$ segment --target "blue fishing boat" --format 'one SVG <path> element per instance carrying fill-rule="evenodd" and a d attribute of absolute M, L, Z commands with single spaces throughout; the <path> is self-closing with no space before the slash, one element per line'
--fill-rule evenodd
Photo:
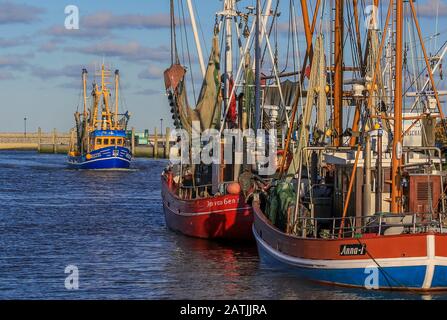
<path fill-rule="evenodd" d="M 94 82 L 91 96 L 93 101 L 91 108 L 87 108 L 87 100 L 86 87 L 88 71 L 84 68 L 82 72 L 84 109 L 83 113 L 77 112 L 75 114 L 76 126 L 72 133 L 69 150 L 68 159 L 69 168 L 78 169 L 129 169 L 132 158 L 129 139 L 127 138 L 126 131 L 129 118 L 129 113 L 119 114 L 118 111 L 119 94 L 118 96 L 119 80 L 119 71 L 115 70 L 115 112 L 111 112 L 110 92 L 107 86 L 107 79 L 111 73 L 102 65 L 101 72 L 96 75 L 101 76 L 101 85 L 99 86 Z"/>

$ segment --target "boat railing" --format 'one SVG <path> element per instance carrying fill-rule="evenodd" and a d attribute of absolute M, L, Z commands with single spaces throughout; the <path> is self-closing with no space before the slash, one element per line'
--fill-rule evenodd
<path fill-rule="evenodd" d="M 350 237 L 360 237 L 365 234 L 374 235 L 410 233 L 417 233 L 426 232 L 434 228 L 441 233 L 447 232 L 447 226 L 445 222 L 447 217 L 445 213 L 405 213 L 401 214 L 383 213 L 376 213 L 378 214 L 367 216 L 350 216 L 344 218 L 345 222 L 341 228 L 343 217 L 332 217 L 328 218 L 320 217 L 308 217 L 302 216 L 297 218 L 295 231 L 298 229 L 295 233 L 308 238 L 328 238 L 330 239 Z"/>
<path fill-rule="evenodd" d="M 182 185 L 178 187 L 178 195 L 181 199 L 188 200 L 198 199 L 210 196 L 212 196 L 211 192 L 213 185 L 211 184 L 203 184 L 205 185 L 188 186 Z M 215 195 L 227 195 L 227 186 L 235 181 L 226 181 L 228 182 L 223 182 L 219 184 L 219 192 Z"/>

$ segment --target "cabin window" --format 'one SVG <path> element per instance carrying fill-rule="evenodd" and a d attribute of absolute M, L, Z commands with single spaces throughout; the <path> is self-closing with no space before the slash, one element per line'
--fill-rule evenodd
<path fill-rule="evenodd" d="M 104 145 L 108 145 L 109 143 L 109 139 L 107 138 L 105 139 L 104 140 Z"/>
<path fill-rule="evenodd" d="M 102 139 L 98 138 L 96 140 L 96 144 L 99 145 L 103 144 L 102 143 Z"/>
<path fill-rule="evenodd" d="M 120 138 L 117 139 L 117 144 L 120 145 L 122 145 L 122 139 Z"/>
<path fill-rule="evenodd" d="M 111 145 L 115 145 L 116 143 L 116 139 L 111 139 Z"/>

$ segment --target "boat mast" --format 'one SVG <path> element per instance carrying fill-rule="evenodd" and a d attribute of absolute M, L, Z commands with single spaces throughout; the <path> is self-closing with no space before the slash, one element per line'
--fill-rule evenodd
<path fill-rule="evenodd" d="M 256 15 L 255 48 L 255 131 L 261 127 L 260 121 L 261 95 L 261 78 L 260 73 L 261 61 L 261 52 L 260 43 L 261 41 L 260 36 L 261 2 L 260 0 L 257 0 L 256 7 Z"/>
<path fill-rule="evenodd" d="M 82 70 L 83 90 L 83 108 L 84 106 L 83 115 L 83 120 L 84 130 L 81 149 L 81 152 L 84 152 L 84 148 L 86 144 L 88 149 L 88 141 L 85 140 L 88 139 L 88 131 L 87 133 L 88 128 L 87 117 L 87 90 L 86 85 L 87 87 L 87 71 L 85 68 Z"/>
<path fill-rule="evenodd" d="M 118 129 L 118 110 L 119 94 L 118 90 L 119 86 L 119 70 L 115 70 L 115 114 L 114 125 L 115 129 Z"/>
<path fill-rule="evenodd" d="M 336 137 L 334 143 L 335 146 L 342 146 L 343 142 L 343 68 L 343 49 L 344 27 L 344 0 L 335 0 L 335 31 L 334 54 L 334 63 L 335 61 L 334 75 L 334 126 L 336 133 Z"/>
<path fill-rule="evenodd" d="M 91 110 L 92 110 L 91 114 L 91 118 L 90 123 L 92 129 L 95 130 L 97 129 L 98 119 L 98 110 L 99 98 L 100 94 L 97 83 L 95 81 L 93 84 L 93 89 L 92 93 L 93 97 L 93 104 Z"/>
<path fill-rule="evenodd" d="M 292 106 L 291 116 L 288 125 L 287 135 L 284 148 L 285 152 L 280 164 L 280 173 L 279 177 L 281 178 L 284 173 L 287 155 L 289 151 L 290 142 L 292 138 L 292 133 L 294 129 L 294 125 L 300 99 L 302 95 L 302 85 L 304 81 L 305 77 L 305 70 L 307 66 L 309 59 L 309 65 L 311 65 L 310 55 L 312 48 L 312 39 L 315 29 L 316 21 L 318 14 L 321 0 L 317 0 L 314 11 L 313 19 L 311 29 L 306 31 L 306 50 L 304 59 L 303 64 L 301 70 L 298 74 L 300 74 L 299 80 Z M 307 0 L 302 0 L 301 5 L 303 18 L 308 15 L 307 4 L 305 6 L 304 2 Z"/>
<path fill-rule="evenodd" d="M 191 21 L 191 25 L 193 32 L 197 50 L 198 54 L 198 58 L 203 78 L 205 77 L 206 69 L 204 61 L 202 48 L 199 37 L 196 20 L 193 7 L 192 4 L 192 0 L 187 0 L 187 4 L 190 16 Z"/>
<path fill-rule="evenodd" d="M 260 47 L 262 47 L 266 32 L 268 21 L 271 14 L 272 0 L 266 0 L 264 15 L 263 19 L 262 20 L 262 25 L 265 27 L 263 27 L 260 26 L 261 39 L 260 37 Z M 255 69 L 255 67 L 256 61 L 253 61 L 252 64 L 252 68 Z"/>
<path fill-rule="evenodd" d="M 309 54 L 309 60 L 312 61 L 313 50 L 312 47 L 312 41 L 313 33 L 311 30 L 310 22 L 308 12 L 307 0 L 301 0 L 300 3 L 301 3 L 301 7 L 303 19 L 302 19 L 304 27 L 306 42 Z"/>
<path fill-rule="evenodd" d="M 82 70 L 83 88 L 83 105 L 84 109 L 83 112 L 84 118 L 86 118 L 87 112 L 87 96 L 86 92 L 87 78 L 87 70 L 85 69 Z"/>
<path fill-rule="evenodd" d="M 179 63 L 179 59 L 177 50 L 176 39 L 176 30 L 175 17 L 174 4 L 174 0 L 170 0 L 170 14 L 171 34 L 171 65 L 174 65 L 175 63 Z"/>
<path fill-rule="evenodd" d="M 230 103 L 230 96 L 231 92 L 230 87 L 230 79 L 232 78 L 233 70 L 233 49 L 232 26 L 235 6 L 236 0 L 226 0 L 224 5 L 225 19 L 226 34 L 225 47 L 226 52 L 225 53 L 225 102 L 224 106 L 226 111 L 229 107 Z"/>
<path fill-rule="evenodd" d="M 400 213 L 400 193 L 401 187 L 399 170 L 400 171 L 402 148 L 401 140 L 402 140 L 402 75 L 403 65 L 403 0 L 396 0 L 396 36 L 395 65 L 396 75 L 395 79 L 394 108 L 394 131 L 393 140 L 392 163 L 391 178 L 392 176 L 391 209 L 392 213 Z"/>
<path fill-rule="evenodd" d="M 110 129 L 112 125 L 111 120 L 111 116 L 109 106 L 109 91 L 107 87 L 106 77 L 109 77 L 110 75 L 109 71 L 106 71 L 105 68 L 104 64 L 102 64 L 101 73 L 101 94 L 103 98 L 104 107 L 101 111 L 101 129 L 104 130 Z"/>

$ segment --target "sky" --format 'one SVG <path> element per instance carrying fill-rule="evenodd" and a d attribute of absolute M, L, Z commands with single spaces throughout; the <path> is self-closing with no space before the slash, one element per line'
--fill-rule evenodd
<path fill-rule="evenodd" d="M 44 1 L 30 0 L 0 0 L 0 132 L 22 132 L 24 127 L 24 117 L 26 117 L 28 130 L 33 132 L 40 126 L 45 132 L 55 128 L 59 131 L 67 131 L 74 126 L 73 112 L 82 107 L 81 94 L 81 69 L 87 67 L 91 81 L 94 73 L 94 67 L 103 61 L 114 69 L 119 69 L 121 76 L 121 110 L 128 110 L 133 115 L 129 124 L 138 130 L 160 128 L 160 119 L 164 119 L 164 128 L 172 123 L 163 82 L 163 72 L 170 64 L 170 25 L 168 0 L 48 0 Z M 210 40 L 213 30 L 215 13 L 221 9 L 222 1 L 193 0 L 195 7 L 205 54 L 209 52 Z M 417 5 L 424 35 L 434 34 L 436 27 L 435 19 L 438 1 L 418 0 Z M 286 34 L 290 0 L 282 0 L 280 4 L 281 18 L 286 19 L 279 27 L 279 49 L 284 59 L 288 39 Z M 67 5 L 76 5 L 79 9 L 80 19 L 79 30 L 65 30 L 64 23 L 67 16 L 64 11 Z M 187 11 L 185 7 L 186 34 L 189 40 L 192 63 L 190 72 L 199 78 L 199 69 Z M 440 0 L 438 31 L 443 31 L 438 40 L 439 45 L 447 39 L 447 0 Z M 255 4 L 255 0 L 244 0 L 237 5 L 241 8 Z M 300 17 L 299 0 L 293 0 L 297 8 L 296 16 Z M 304 36 L 300 35 L 300 44 L 304 44 Z M 309 1 L 309 7 L 316 1 Z M 177 4 L 177 14 L 181 13 Z M 182 53 L 186 51 L 184 43 Z M 366 4 L 372 1 L 364 0 Z"/>

